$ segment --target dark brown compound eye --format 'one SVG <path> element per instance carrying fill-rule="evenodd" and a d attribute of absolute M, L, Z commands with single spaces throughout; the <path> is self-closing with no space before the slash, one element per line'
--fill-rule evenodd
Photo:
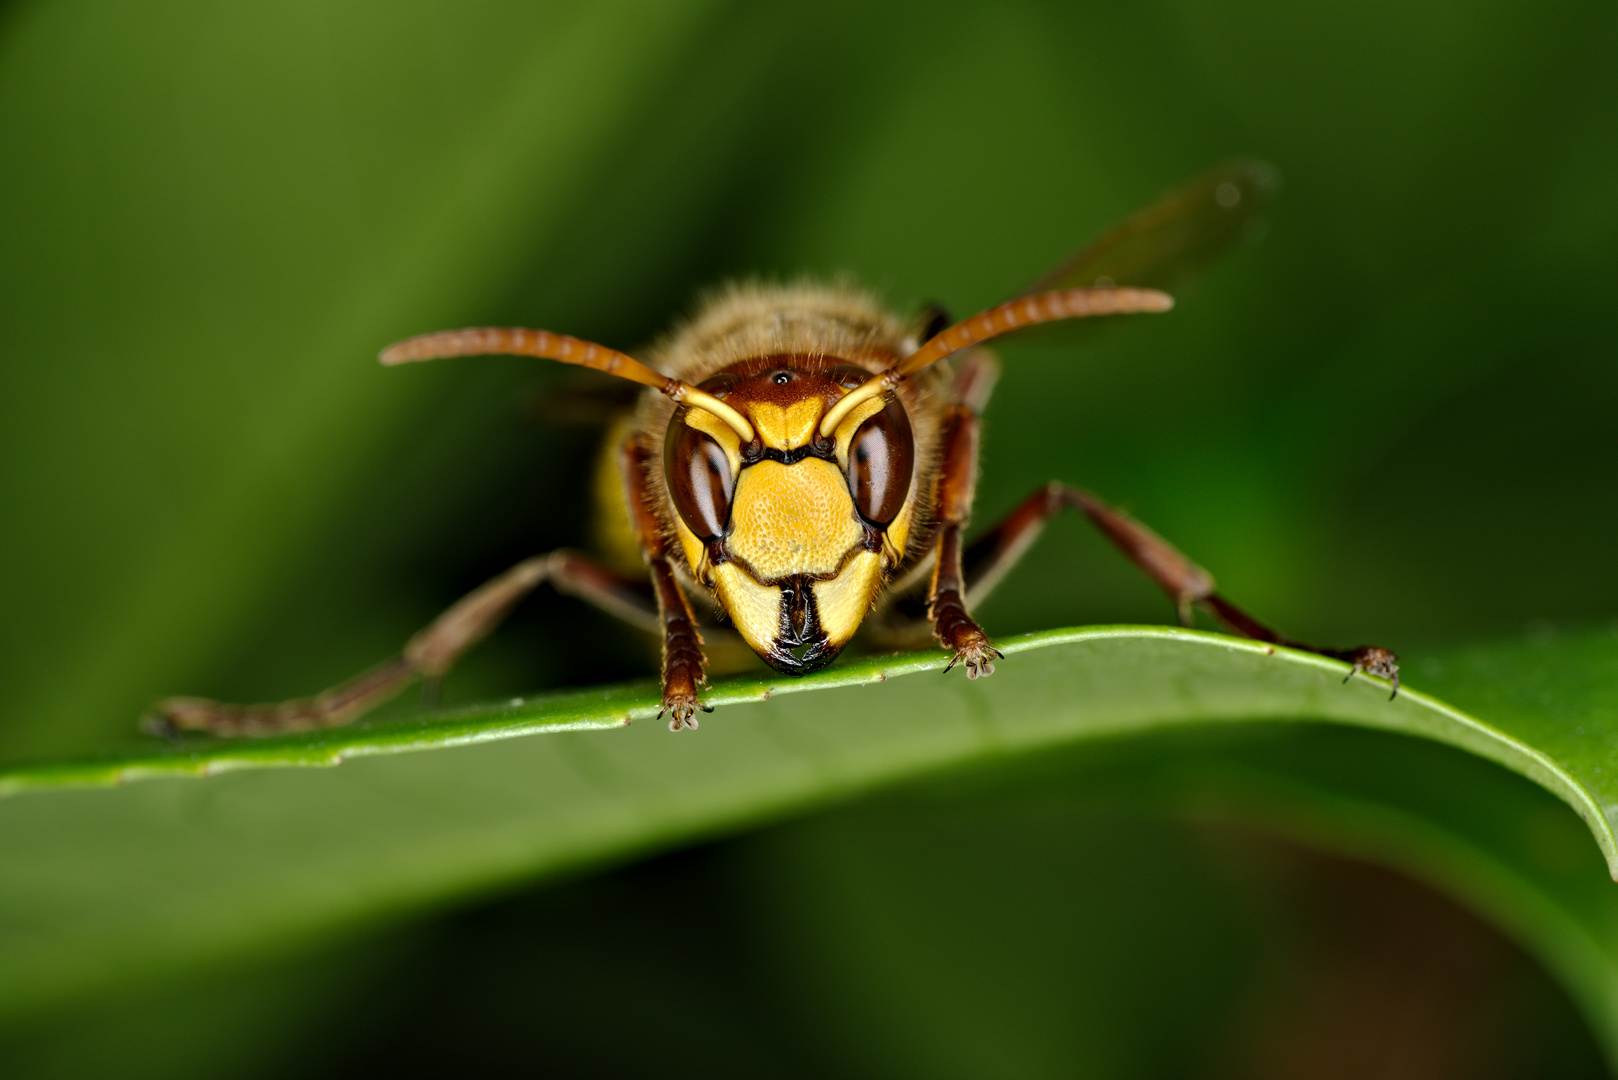
<path fill-rule="evenodd" d="M 677 414 L 671 421 L 665 443 L 664 463 L 668 489 L 678 513 L 695 535 L 705 541 L 724 535 L 728 521 L 734 482 L 727 454 L 712 437 L 685 424 L 683 414 Z"/>
<path fill-rule="evenodd" d="M 855 433 L 849 448 L 848 473 L 850 488 L 857 510 L 870 523 L 882 526 L 890 524 L 902 507 L 910 486 L 914 459 L 914 445 L 911 427 L 905 409 L 897 398 L 891 398 L 884 409 L 867 419 Z"/>

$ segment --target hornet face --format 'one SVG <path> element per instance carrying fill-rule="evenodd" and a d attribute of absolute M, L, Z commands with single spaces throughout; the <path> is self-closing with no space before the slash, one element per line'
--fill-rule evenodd
<path fill-rule="evenodd" d="M 565 334 L 522 327 L 473 327 L 411 337 L 382 350 L 384 365 L 493 353 L 541 358 L 589 369 L 646 388 L 635 414 L 614 427 L 597 472 L 609 566 L 565 550 L 530 557 L 471 592 L 410 640 L 399 656 L 313 698 L 249 707 L 180 697 L 160 703 L 149 730 L 252 734 L 324 727 L 354 718 L 419 678 L 440 676 L 532 589 L 545 582 L 662 636 L 662 709 L 673 731 L 696 727 L 707 663 L 685 572 L 708 590 L 754 652 L 781 673 L 799 675 L 827 665 L 846 646 L 890 582 L 916 584 L 930 568 L 925 624 L 894 611 L 889 629 L 910 635 L 924 625 L 972 678 L 990 674 L 1000 653 L 970 614 L 962 535 L 973 503 L 979 421 L 997 367 L 990 355 L 967 350 L 1025 327 L 1071 319 L 1169 310 L 1173 298 L 1154 289 L 1112 284 L 1121 265 L 1143 281 L 1170 275 L 1244 234 L 1273 179 L 1265 166 L 1241 162 L 1200 177 L 1099 240 L 1013 298 L 952 325 L 939 308 L 905 319 L 848 285 L 741 283 L 709 298 L 690 321 L 651 347 L 651 366 L 626 353 Z M 1153 533 L 1083 492 L 1053 483 L 1042 488 L 985 538 L 995 544 L 977 582 L 983 590 L 1018 557 L 1049 516 L 1065 508 L 1080 509 L 1182 606 L 1199 603 L 1242 634 L 1275 644 L 1294 645 L 1212 592 L 1211 578 Z M 1316 653 L 1352 661 L 1354 670 L 1397 676 L 1391 652 L 1364 648 Z M 625 579 L 635 561 L 645 567 L 650 595 Z M 961 354 L 960 367 L 933 367 Z"/>
<path fill-rule="evenodd" d="M 854 635 L 887 579 L 903 558 L 917 503 L 915 441 L 904 404 L 892 392 L 864 399 L 825 434 L 818 431 L 830 407 L 873 376 L 868 368 L 810 357 L 772 357 L 742 362 L 702 382 L 699 388 L 749 419 L 756 437 L 744 444 L 736 430 L 705 409 L 682 407 L 673 412 L 665 439 L 664 468 L 681 544 L 697 579 L 712 588 L 744 639 L 773 668 L 787 674 L 806 674 L 830 663 Z"/>

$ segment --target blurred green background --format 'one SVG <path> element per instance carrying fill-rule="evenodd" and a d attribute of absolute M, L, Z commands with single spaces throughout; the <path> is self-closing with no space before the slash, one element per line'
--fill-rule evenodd
<path fill-rule="evenodd" d="M 1264 238 L 1203 276 L 1172 316 L 1115 329 L 1080 350 L 1013 346 L 986 427 L 978 520 L 991 521 L 1045 479 L 1077 482 L 1129 508 L 1218 574 L 1223 590 L 1300 638 L 1398 647 L 1420 686 L 1424 654 L 1463 641 L 1547 636 L 1616 619 L 1618 295 L 1618 8 L 1602 3 L 1514 2 L 904 4 L 154 3 L 16 0 L 0 10 L 0 484 L 6 515 L 0 538 L 0 760 L 15 761 L 130 746 L 144 704 L 176 691 L 258 700 L 312 691 L 383 657 L 452 598 L 528 553 L 589 542 L 586 491 L 595 431 L 548 418 L 542 403 L 571 373 L 503 358 L 383 372 L 374 351 L 405 334 L 480 321 L 544 326 L 632 350 L 727 276 L 847 273 L 907 308 L 935 298 L 961 314 L 997 301 L 1178 180 L 1238 153 L 1271 160 L 1286 178 Z M 1241 827 L 1193 820 L 1140 800 L 1102 806 L 1068 798 L 1082 761 L 1037 780 L 1008 771 L 893 796 L 713 847 L 239 970 L 223 968 L 30 1021 L 9 1044 L 34 1073 L 71 1073 L 98 1059 L 171 1075 L 351 1069 L 381 1059 L 408 1073 L 458 1058 L 577 1074 L 1273 1075 L 1383 1040 L 1407 1075 L 1599 1075 L 1595 1046 L 1557 987 L 1498 933 L 1409 879 Z M 577 603 L 542 594 L 444 685 L 448 703 L 646 674 L 644 647 Z M 1076 521 L 1059 522 L 980 614 L 993 634 L 1088 622 L 1166 621 L 1167 605 Z M 1401 1044 L 1372 1004 L 1422 981 L 1438 1015 Z M 1400 926 L 1415 944 L 1376 958 L 1342 943 L 1395 940 Z"/>

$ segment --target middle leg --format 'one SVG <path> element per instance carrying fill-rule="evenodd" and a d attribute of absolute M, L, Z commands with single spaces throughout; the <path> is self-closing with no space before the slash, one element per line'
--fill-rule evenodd
<path fill-rule="evenodd" d="M 1193 607 L 1201 607 L 1227 628 L 1249 638 L 1350 662 L 1350 677 L 1363 671 L 1389 680 L 1396 696 L 1399 683 L 1397 656 L 1391 651 L 1377 646 L 1362 646 L 1351 649 L 1328 649 L 1288 639 L 1219 594 L 1212 576 L 1151 529 L 1087 492 L 1053 482 L 1036 491 L 986 534 L 971 544 L 964 556 L 967 604 L 976 607 L 1038 538 L 1048 520 L 1065 509 L 1079 510 L 1104 536 L 1164 591 L 1175 604 L 1182 625 L 1191 625 Z"/>

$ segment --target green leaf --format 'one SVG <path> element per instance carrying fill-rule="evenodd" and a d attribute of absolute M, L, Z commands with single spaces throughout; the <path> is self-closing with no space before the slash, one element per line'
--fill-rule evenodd
<path fill-rule="evenodd" d="M 1187 726 L 1217 729 L 1251 721 L 1327 721 L 1423 736 L 1495 761 L 1539 783 L 1578 811 L 1610 858 L 1613 830 L 1600 808 L 1611 799 L 1596 765 L 1612 729 L 1594 726 L 1553 754 L 1533 744 L 1546 722 L 1533 710 L 1503 711 L 1499 723 L 1476 719 L 1414 689 L 1389 702 L 1385 684 L 1360 677 L 1343 686 L 1344 664 L 1222 636 L 1168 628 L 1092 628 L 1030 635 L 1005 642 L 1006 660 L 992 680 L 938 677 L 939 653 L 866 658 L 800 680 L 758 679 L 720 683 L 710 697 L 719 708 L 695 735 L 672 735 L 655 721 L 656 690 L 647 683 L 560 694 L 450 714 L 259 742 L 219 742 L 86 762 L 11 769 L 0 781 L 13 796 L 0 801 L 0 909 L 17 932 L 0 941 L 0 1008 L 13 1010 L 162 968 L 336 932 L 447 900 L 737 830 L 813 806 L 951 768 L 1021 758 L 1041 750 Z M 1618 1022 L 1618 890 L 1575 873 L 1570 882 L 1522 860 L 1509 798 L 1447 808 L 1442 801 L 1406 812 L 1412 826 L 1346 832 L 1376 851 L 1421 832 L 1463 834 L 1477 867 L 1429 872 L 1536 941 L 1611 1035 Z M 1551 716 L 1610 719 L 1610 680 L 1557 680 L 1557 664 L 1600 673 L 1618 657 L 1618 638 L 1598 633 L 1543 652 L 1522 701 L 1558 686 Z M 1510 650 L 1488 662 L 1502 701 L 1512 701 Z M 1403 773 L 1404 800 L 1421 793 L 1420 774 Z M 1440 661 L 1470 675 L 1475 653 Z"/>
<path fill-rule="evenodd" d="M 755 941 L 792 975 L 787 1008 L 837 1057 L 876 1056 L 872 1075 L 994 1076 L 994 1063 L 1017 1062 L 1023 1075 L 1064 1076 L 1066 1063 L 1082 1059 L 1099 1076 L 1201 1075 L 1263 1017 L 1286 1016 L 1309 980 L 1271 974 L 1309 951 L 1276 895 L 1296 886 L 1296 845 L 1345 857 L 1324 889 L 1351 911 L 1368 901 L 1344 869 L 1366 859 L 1435 885 L 1528 946 L 1585 1010 L 1611 1052 L 1610 1004 L 1612 887 L 1580 821 L 1553 796 L 1525 779 L 1448 745 L 1337 725 L 1270 724 L 1192 727 L 1032 754 L 815 815 L 741 844 Z M 1400 932 L 1363 910 L 1364 948 Z M 1521 1075 L 1607 1075 L 1594 1063 L 1587 1071 L 1522 1068 Z M 1345 949 L 1350 927 L 1337 924 L 1328 948 Z M 1588 1036 L 1573 1024 L 1562 1037 L 1575 1048 Z M 1473 968 L 1451 963 L 1450 978 L 1468 979 Z M 1394 978 L 1429 967 L 1411 959 Z M 1492 1015 L 1478 1000 L 1467 1015 Z"/>

